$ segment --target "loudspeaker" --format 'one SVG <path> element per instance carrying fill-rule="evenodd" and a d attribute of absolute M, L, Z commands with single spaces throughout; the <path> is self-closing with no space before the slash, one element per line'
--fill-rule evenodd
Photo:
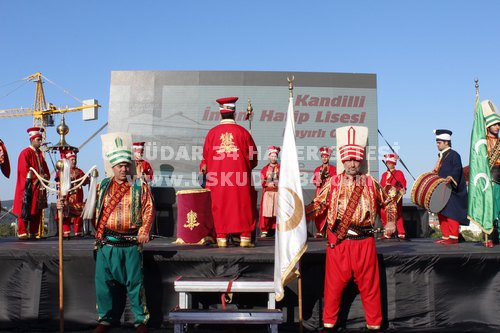
<path fill-rule="evenodd" d="M 156 213 L 155 223 L 153 227 L 153 231 L 158 235 L 168 237 L 173 237 L 175 234 L 175 226 L 174 211 L 173 206 L 176 202 L 176 190 L 172 187 L 152 187 L 151 190 L 153 196 Z"/>
<path fill-rule="evenodd" d="M 403 212 L 404 226 L 406 234 L 409 238 L 426 238 L 430 237 L 432 230 L 429 225 L 429 214 L 427 210 L 423 208 L 419 207 L 415 205 L 403 205 Z"/>

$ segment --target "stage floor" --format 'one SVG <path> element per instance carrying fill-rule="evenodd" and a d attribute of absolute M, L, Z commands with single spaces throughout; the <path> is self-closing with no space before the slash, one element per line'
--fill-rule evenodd
<path fill-rule="evenodd" d="M 488 250 L 479 243 L 466 242 L 455 245 L 434 244 L 433 239 L 416 238 L 407 241 L 391 240 L 377 241 L 381 279 L 385 326 L 389 332 L 471 332 L 500 331 L 500 304 L 497 300 L 500 287 L 500 245 Z M 244 276 L 272 275 L 274 262 L 274 239 L 259 240 L 255 248 L 230 247 L 222 250 L 214 246 L 176 245 L 173 238 L 156 238 L 144 247 L 146 296 L 151 313 L 152 332 L 173 331 L 168 321 L 168 311 L 178 304 L 177 296 L 173 288 L 173 281 L 179 276 L 231 276 L 238 273 Z M 57 237 L 32 241 L 20 241 L 15 238 L 1 238 L 0 243 L 0 305 L 0 331 L 56 331 L 58 326 L 58 246 Z M 92 238 L 75 238 L 64 242 L 64 254 L 65 324 L 68 331 L 89 332 L 95 324 L 95 301 L 93 280 L 94 270 Z M 303 288 L 303 314 L 305 331 L 312 331 L 321 328 L 323 282 L 326 241 L 311 238 L 302 260 Z M 351 333 L 364 325 L 364 316 L 357 288 L 353 287 L 346 292 L 345 305 L 339 317 Z M 296 284 L 292 283 L 286 290 L 285 299 L 276 305 L 286 313 L 287 323 L 279 326 L 281 332 L 293 332 L 298 330 L 296 315 L 297 309 Z M 227 326 L 193 328 L 188 332 L 265 332 L 265 326 L 249 326 L 243 328 Z M 203 306 L 211 306 L 212 298 L 196 299 Z M 126 324 L 131 322 L 131 315 L 126 307 L 123 320 Z M 134 330 L 116 328 L 110 332 L 129 332 Z M 257 304 L 266 298 L 254 296 Z M 240 301 L 249 302 L 247 298 L 241 297 Z"/>
<path fill-rule="evenodd" d="M 241 248 L 235 245 L 225 249 L 219 248 L 215 245 L 180 245 L 174 243 L 175 238 L 170 237 L 154 238 L 144 246 L 144 252 L 160 252 L 170 253 L 175 256 L 181 258 L 196 257 L 225 257 L 229 255 L 243 255 L 250 260 L 261 260 L 265 261 L 274 260 L 274 238 L 258 239 L 255 248 Z M 480 242 L 464 242 L 454 245 L 443 245 L 434 243 L 435 239 L 429 238 L 415 238 L 406 240 L 393 239 L 381 241 L 377 240 L 377 252 L 383 256 L 393 255 L 402 256 L 411 256 L 415 255 L 424 256 L 428 255 L 433 256 L 437 254 L 444 257 L 465 254 L 473 256 L 477 255 L 496 256 L 500 255 L 500 245 L 492 248 L 485 248 Z M 21 241 L 14 237 L 2 237 L 0 241 L 0 257 L 8 257 L 18 252 L 25 253 L 51 255 L 58 254 L 58 240 L 56 236 L 38 240 L 27 240 Z M 82 238 L 78 237 L 63 241 L 64 255 L 73 256 L 92 256 L 92 251 L 94 240 L 92 236 Z M 306 255 L 314 255 L 319 254 L 324 255 L 326 247 L 326 239 L 309 238 Z"/>

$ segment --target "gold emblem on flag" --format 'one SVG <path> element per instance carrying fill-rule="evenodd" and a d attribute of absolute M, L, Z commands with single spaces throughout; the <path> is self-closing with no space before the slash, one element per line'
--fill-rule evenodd
<path fill-rule="evenodd" d="M 192 231 L 192 230 L 200 225 L 197 221 L 197 213 L 192 210 L 190 210 L 187 214 L 186 218 L 186 222 L 183 226 L 183 227 L 188 228 Z"/>
<path fill-rule="evenodd" d="M 297 193 L 293 190 L 289 188 L 285 188 L 291 196 L 291 198 L 283 192 L 279 193 L 279 195 L 284 195 L 286 199 L 282 201 L 286 203 L 288 207 L 281 207 L 278 210 L 278 218 L 279 222 L 277 225 L 278 230 L 283 232 L 286 231 L 290 231 L 296 228 L 300 223 L 304 214 L 303 204 L 300 198 Z M 293 198 L 293 202 L 289 200 Z"/>
<path fill-rule="evenodd" d="M 239 150 L 234 144 L 234 138 L 232 133 L 227 132 L 222 134 L 221 134 L 220 138 L 221 142 L 217 150 L 217 153 L 233 153 Z"/>

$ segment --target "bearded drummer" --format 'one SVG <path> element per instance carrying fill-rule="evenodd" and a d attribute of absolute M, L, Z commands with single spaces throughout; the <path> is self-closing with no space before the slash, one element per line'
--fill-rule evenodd
<path fill-rule="evenodd" d="M 500 142 L 498 138 L 498 134 L 500 129 L 500 115 L 495 105 L 489 99 L 481 102 L 486 129 L 486 135 L 489 163 L 491 171 L 493 194 L 493 206 L 494 211 L 493 216 L 493 224 L 495 228 L 498 228 L 498 222 L 500 215 Z M 490 248 L 494 246 L 493 233 L 488 235 L 488 239 L 485 243 L 486 247 Z"/>
<path fill-rule="evenodd" d="M 399 155 L 390 153 L 392 154 L 384 154 L 385 164 L 387 167 L 387 171 L 383 173 L 379 184 L 384 188 L 390 197 L 397 202 L 397 214 L 396 229 L 398 238 L 405 239 L 406 235 L 404 227 L 403 212 L 402 198 L 406 191 L 406 180 L 402 171 L 396 169 L 397 160 L 399 159 Z M 383 226 L 385 227 L 387 220 L 387 215 L 385 209 L 381 208 L 380 215 Z M 385 234 L 379 239 L 383 240 L 391 237 Z"/>
<path fill-rule="evenodd" d="M 438 151 L 438 160 L 433 171 L 441 178 L 445 179 L 446 183 L 450 185 L 452 189 L 450 199 L 442 210 L 438 213 L 438 217 L 442 234 L 442 238 L 435 242 L 441 244 L 458 244 L 460 225 L 469 225 L 469 221 L 467 218 L 467 190 L 462 167 L 461 157 L 456 151 L 451 148 L 451 139 L 452 131 L 445 129 L 438 129 L 434 131 L 436 138 L 436 144 Z"/>

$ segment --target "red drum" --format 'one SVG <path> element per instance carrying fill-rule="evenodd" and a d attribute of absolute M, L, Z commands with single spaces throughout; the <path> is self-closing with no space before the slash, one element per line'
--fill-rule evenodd
<path fill-rule="evenodd" d="M 190 190 L 181 190 L 176 193 L 177 197 L 177 244 L 203 244 L 214 243 L 215 235 L 213 219 L 211 209 L 211 201 L 210 190 L 206 189 L 192 189 Z"/>
<path fill-rule="evenodd" d="M 446 206 L 451 194 L 451 189 L 450 185 L 446 183 L 445 179 L 439 177 L 436 173 L 428 172 L 419 176 L 412 187 L 411 198 L 413 203 L 424 208 L 433 213 L 438 213 Z"/>

